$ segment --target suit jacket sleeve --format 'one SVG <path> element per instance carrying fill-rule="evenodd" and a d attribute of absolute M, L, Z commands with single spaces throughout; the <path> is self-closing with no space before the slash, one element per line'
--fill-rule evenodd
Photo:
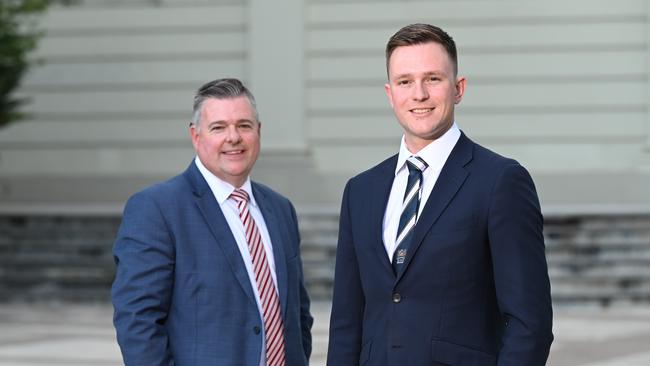
<path fill-rule="evenodd" d="M 299 282 L 300 290 L 300 315 L 302 338 L 302 345 L 306 360 L 309 360 L 312 350 L 312 341 L 311 330 L 313 323 L 313 318 L 310 312 L 310 300 L 304 284 L 304 278 L 302 264 L 300 264 Z M 295 208 L 291 204 L 291 217 L 292 217 L 295 234 L 298 239 L 297 243 L 300 243 L 300 236 L 298 228 L 298 223 Z M 300 258 L 300 252 L 298 252 L 298 258 Z"/>
<path fill-rule="evenodd" d="M 173 241 L 161 211 L 152 197 L 143 193 L 138 193 L 128 201 L 124 211 L 123 220 L 113 249 L 116 266 L 116 276 L 112 289 L 112 299 L 114 307 L 114 324 L 125 365 L 172 365 L 172 358 L 168 345 L 168 337 L 164 326 L 170 304 L 170 300 L 173 283 L 174 256 Z"/>
<path fill-rule="evenodd" d="M 498 356 L 498 366 L 514 365 L 545 365 L 552 340 L 552 312 L 550 290 L 542 229 L 543 221 L 537 196 L 533 182 L 527 171 L 518 164 L 514 163 L 505 166 L 493 189 L 488 219 L 489 238 L 493 262 L 494 277 L 498 303 L 504 322 L 501 349 Z"/>
<path fill-rule="evenodd" d="M 327 365 L 335 366 L 358 365 L 361 349 L 363 310 L 364 311 L 365 301 L 353 240 L 350 210 L 351 182 L 347 183 L 343 196 L 340 218 L 339 232 L 335 270 L 334 292 L 330 324 L 329 345 Z"/>

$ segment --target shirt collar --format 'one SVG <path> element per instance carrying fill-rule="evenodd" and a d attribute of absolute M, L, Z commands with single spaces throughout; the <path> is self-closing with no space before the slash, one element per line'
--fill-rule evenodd
<path fill-rule="evenodd" d="M 454 123 L 451 128 L 438 138 L 427 145 L 416 154 L 411 153 L 408 149 L 406 145 L 404 136 L 402 136 L 397 163 L 395 170 L 395 175 L 397 175 L 401 169 L 404 169 L 407 159 L 413 155 L 417 155 L 425 161 L 430 169 L 436 170 L 441 170 L 448 157 L 461 135 L 460 130 L 455 122 Z"/>
<path fill-rule="evenodd" d="M 207 169 L 200 160 L 197 155 L 195 158 L 195 164 L 211 189 L 217 201 L 222 206 L 236 188 L 229 183 L 220 179 Z M 240 188 L 247 192 L 249 196 L 249 204 L 258 207 L 252 191 L 252 187 L 250 177 L 248 177 L 244 183 Z"/>

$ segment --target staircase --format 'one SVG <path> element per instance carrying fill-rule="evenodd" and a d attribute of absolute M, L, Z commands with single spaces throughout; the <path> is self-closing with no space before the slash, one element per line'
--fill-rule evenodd
<path fill-rule="evenodd" d="M 94 216 L 0 215 L 0 301 L 33 302 L 37 301 L 88 302 L 104 302 L 110 300 L 110 287 L 114 277 L 114 264 L 112 256 L 112 248 L 121 218 L 114 216 Z M 338 225 L 338 213 L 334 210 L 313 208 L 302 211 L 299 219 L 302 242 L 302 256 L 306 282 L 311 296 L 314 300 L 330 299 L 331 292 Z"/>
<path fill-rule="evenodd" d="M 561 304 L 596 304 L 604 306 L 619 304 L 650 303 L 650 216 L 622 216 L 595 216 L 548 218 L 545 227 L 547 254 L 554 302 Z"/>
<path fill-rule="evenodd" d="M 108 302 L 114 273 L 114 266 L 111 250 L 120 221 L 120 217 L 112 216 L 0 215 L 0 301 L 37 301 Z M 545 226 L 546 248 L 554 302 L 561 305 L 587 305 L 608 306 L 616 304 L 650 304 L 650 215 L 613 215 L 609 216 L 547 216 Z M 299 219 L 302 242 L 301 250 L 305 279 L 311 298 L 315 300 L 327 300 L 331 299 L 338 226 L 338 209 L 313 207 L 299 209 Z"/>
<path fill-rule="evenodd" d="M 605 216 L 546 217 L 544 234 L 554 303 L 560 305 L 595 305 L 604 307 L 615 304 L 650 304 L 650 215 L 615 215 Z M 318 300 L 326 300 L 331 297 L 336 241 L 338 226 L 338 215 L 334 210 L 314 212 L 302 212 L 300 219 L 302 238 L 302 253 L 305 279 L 312 297 Z"/>
<path fill-rule="evenodd" d="M 299 215 L 299 223 L 301 239 L 301 253 L 305 283 L 313 300 L 330 300 L 332 296 L 335 260 L 339 222 L 338 209 L 321 209 L 313 207 L 301 209 Z"/>
<path fill-rule="evenodd" d="M 114 268 L 111 249 L 120 219 L 115 217 L 100 217 L 0 216 L 0 300 L 9 301 L 72 301 L 76 302 L 99 301 L 107 301 L 114 273 Z"/>

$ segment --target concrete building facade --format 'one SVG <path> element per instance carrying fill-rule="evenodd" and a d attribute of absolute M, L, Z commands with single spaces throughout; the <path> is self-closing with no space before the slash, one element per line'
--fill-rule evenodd
<path fill-rule="evenodd" d="M 466 95 L 457 112 L 457 123 L 473 140 L 524 163 L 534 177 L 546 213 L 650 213 L 650 124 L 648 91 L 650 58 L 650 6 L 645 0 L 552 0 L 543 2 L 526 0 L 401 1 L 286 0 L 280 3 L 264 0 L 86 0 L 75 6 L 52 8 L 42 20 L 46 33 L 35 55 L 44 62 L 32 70 L 18 93 L 32 100 L 24 109 L 31 119 L 0 130 L 0 211 L 11 213 L 119 213 L 127 196 L 143 187 L 184 170 L 194 155 L 187 132 L 193 91 L 205 81 L 228 76 L 242 78 L 257 96 L 262 123 L 262 153 L 253 177 L 269 184 L 293 199 L 299 207 L 337 207 L 345 180 L 398 151 L 401 132 L 384 95 L 385 72 L 384 49 L 388 37 L 405 24 L 424 21 L 442 26 L 457 40 L 461 73 L 469 79 Z"/>

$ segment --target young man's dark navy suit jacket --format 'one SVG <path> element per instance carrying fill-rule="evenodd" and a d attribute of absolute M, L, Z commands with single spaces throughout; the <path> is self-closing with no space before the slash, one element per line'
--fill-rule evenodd
<path fill-rule="evenodd" d="M 382 366 L 447 365 L 470 366 L 536 366 L 545 364 L 552 339 L 552 312 L 549 282 L 542 231 L 543 221 L 535 188 L 529 173 L 515 161 L 498 155 L 474 143 L 462 134 L 443 168 L 414 229 L 413 255 L 406 259 L 404 272 L 394 276 L 382 239 L 382 222 L 395 173 L 397 156 L 392 157 L 373 168 L 351 179 L 346 186 L 342 202 L 328 358 L 329 366 L 365 365 Z"/>

